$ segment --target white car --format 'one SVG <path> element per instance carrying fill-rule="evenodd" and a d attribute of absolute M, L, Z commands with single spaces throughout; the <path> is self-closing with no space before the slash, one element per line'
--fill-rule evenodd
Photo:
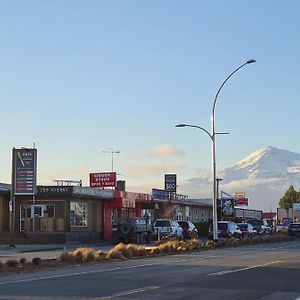
<path fill-rule="evenodd" d="M 159 234 L 160 237 L 168 236 L 175 237 L 181 239 L 183 239 L 183 230 L 181 226 L 179 225 L 177 221 L 175 221 L 168 219 L 157 219 L 154 223 L 154 234 L 156 238 Z"/>

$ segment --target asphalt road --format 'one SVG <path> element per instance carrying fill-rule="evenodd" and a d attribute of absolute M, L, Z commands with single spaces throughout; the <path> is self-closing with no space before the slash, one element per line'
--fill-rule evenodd
<path fill-rule="evenodd" d="M 300 298 L 300 241 L 273 244 L 256 245 L 196 252 L 191 254 L 173 255 L 161 257 L 76 266 L 53 270 L 45 270 L 33 273 L 21 274 L 0 277 L 0 299 L 99 299 L 223 299 L 245 299 L 282 299 L 287 300 Z"/>

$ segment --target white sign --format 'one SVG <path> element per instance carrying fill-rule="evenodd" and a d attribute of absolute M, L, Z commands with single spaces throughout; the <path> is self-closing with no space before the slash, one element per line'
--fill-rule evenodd
<path fill-rule="evenodd" d="M 300 210 L 300 203 L 294 203 L 293 206 L 294 209 L 296 210 Z"/>
<path fill-rule="evenodd" d="M 9 201 L 9 211 L 12 212 L 13 210 L 13 208 L 12 201 Z"/>
<path fill-rule="evenodd" d="M 235 192 L 234 195 L 235 198 L 245 198 L 245 192 Z"/>

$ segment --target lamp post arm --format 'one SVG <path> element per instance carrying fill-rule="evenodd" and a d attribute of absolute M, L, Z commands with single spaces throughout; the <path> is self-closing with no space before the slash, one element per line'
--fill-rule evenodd
<path fill-rule="evenodd" d="M 186 124 L 185 126 L 188 127 L 196 128 L 201 130 L 205 132 L 210 138 L 211 140 L 213 139 L 212 135 L 209 131 L 202 127 L 201 126 L 193 125 Z"/>
<path fill-rule="evenodd" d="M 223 82 L 219 88 L 214 98 L 213 107 L 213 116 L 215 112 L 215 110 L 216 102 L 219 94 L 221 90 L 228 80 L 239 70 L 247 64 L 250 62 L 246 62 L 244 63 L 237 68 L 229 75 L 228 76 Z"/>

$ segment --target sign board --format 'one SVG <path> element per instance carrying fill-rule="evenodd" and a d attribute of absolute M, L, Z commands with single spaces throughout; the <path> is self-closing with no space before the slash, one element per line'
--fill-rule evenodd
<path fill-rule="evenodd" d="M 13 163 L 14 185 L 14 195 L 34 195 L 36 187 L 36 170 L 37 160 L 36 162 L 37 154 L 37 149 L 26 149 L 28 148 L 17 149 L 13 148 Z"/>
<path fill-rule="evenodd" d="M 48 196 L 55 197 L 64 197 L 71 196 L 73 193 L 73 187 L 71 186 L 37 186 L 37 195 L 41 197 L 50 197 Z"/>
<path fill-rule="evenodd" d="M 177 181 L 177 175 L 175 174 L 165 174 L 165 190 L 169 192 L 176 193 Z"/>
<path fill-rule="evenodd" d="M 153 188 L 152 191 L 152 199 L 155 200 L 169 200 L 169 192 L 165 190 L 159 189 L 157 189 Z"/>
<path fill-rule="evenodd" d="M 222 198 L 218 199 L 218 207 L 219 215 L 220 215 L 224 217 L 232 217 L 234 212 L 234 199 L 232 198 Z"/>
<path fill-rule="evenodd" d="M 234 198 L 245 198 L 245 192 L 235 192 L 234 194 Z"/>
<path fill-rule="evenodd" d="M 90 180 L 90 187 L 98 187 L 102 188 L 109 187 L 114 187 L 116 184 L 116 172 L 105 172 L 103 173 L 91 173 L 89 174 Z"/>
<path fill-rule="evenodd" d="M 248 206 L 248 198 L 236 198 L 234 199 L 235 205 L 236 206 Z"/>
<path fill-rule="evenodd" d="M 296 210 L 300 210 L 300 203 L 294 203 L 293 206 L 294 209 Z"/>

